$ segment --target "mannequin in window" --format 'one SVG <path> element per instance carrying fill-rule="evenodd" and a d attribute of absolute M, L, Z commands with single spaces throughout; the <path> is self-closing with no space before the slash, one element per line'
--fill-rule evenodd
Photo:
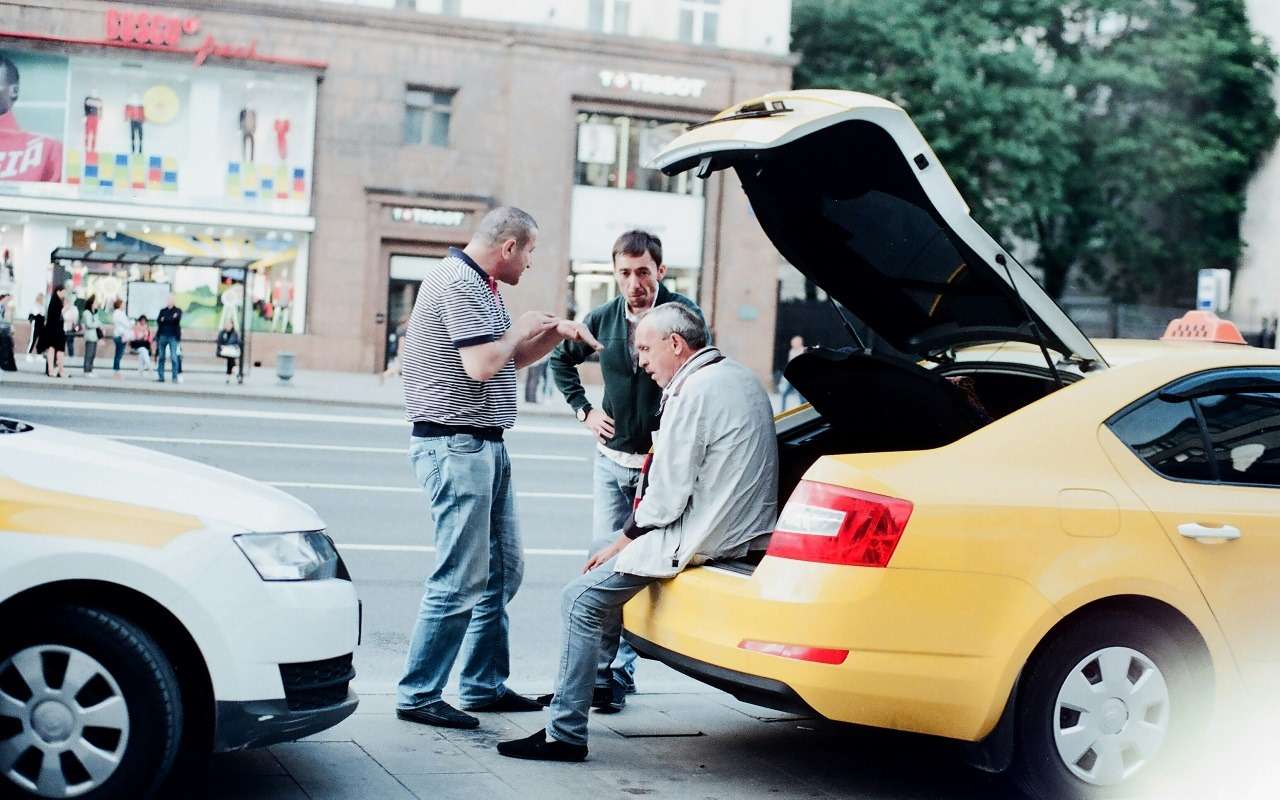
<path fill-rule="evenodd" d="M 242 161 L 248 163 L 253 161 L 255 156 L 255 136 L 257 121 L 256 110 L 246 106 L 239 111 L 239 121 L 242 143 Z"/>
<path fill-rule="evenodd" d="M 99 123 L 103 109 L 103 100 L 97 96 L 97 90 L 93 89 L 90 94 L 84 98 L 84 147 L 87 153 L 96 150 L 96 142 Z"/>
<path fill-rule="evenodd" d="M 289 118 L 278 118 L 274 120 L 273 126 L 276 136 L 277 150 L 280 161 L 287 161 L 287 138 L 291 125 Z"/>
<path fill-rule="evenodd" d="M 129 99 L 124 112 L 126 119 L 129 123 L 130 131 L 130 152 L 139 154 L 143 153 L 143 123 L 145 119 L 145 111 L 138 94 L 132 94 Z"/>

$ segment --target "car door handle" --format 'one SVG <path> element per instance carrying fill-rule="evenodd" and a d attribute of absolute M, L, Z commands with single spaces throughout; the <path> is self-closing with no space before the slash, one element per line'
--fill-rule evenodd
<path fill-rule="evenodd" d="M 1220 542 L 1233 541 L 1242 537 L 1239 529 L 1230 525 L 1224 525 L 1217 527 L 1210 527 L 1195 523 L 1183 523 L 1178 526 L 1178 531 L 1182 536 L 1204 542 Z"/>

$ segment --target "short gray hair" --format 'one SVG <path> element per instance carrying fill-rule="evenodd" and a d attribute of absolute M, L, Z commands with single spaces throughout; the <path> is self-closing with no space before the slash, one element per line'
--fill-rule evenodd
<path fill-rule="evenodd" d="M 480 221 L 473 237 L 491 246 L 496 246 L 509 239 L 514 239 L 522 248 L 538 228 L 537 223 L 529 213 L 512 206 L 500 206 L 489 211 Z"/>
<path fill-rule="evenodd" d="M 672 334 L 680 335 L 694 351 L 707 347 L 709 334 L 704 320 L 697 312 L 678 302 L 668 302 L 657 306 L 643 314 L 641 318 L 656 328 L 665 337 Z"/>

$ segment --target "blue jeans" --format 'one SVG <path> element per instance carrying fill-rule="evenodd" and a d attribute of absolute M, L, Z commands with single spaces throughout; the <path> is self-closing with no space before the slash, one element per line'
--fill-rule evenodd
<path fill-rule="evenodd" d="M 551 739 L 584 746 L 587 742 L 588 713 L 599 665 L 612 659 L 619 640 L 622 627 L 622 609 L 625 603 L 658 578 L 614 572 L 616 558 L 577 578 L 565 587 L 562 594 L 562 650 L 555 693 L 550 709 L 550 720 L 545 732 Z"/>
<path fill-rule="evenodd" d="M 630 515 L 642 470 L 623 467 L 597 451 L 594 469 L 593 536 L 590 552 L 595 553 L 614 541 Z M 616 647 L 616 654 L 601 662 L 596 681 L 597 687 L 609 687 L 613 683 L 626 692 L 635 692 L 636 651 L 623 639 Z"/>
<path fill-rule="evenodd" d="M 463 707 L 488 704 L 506 694 L 509 674 L 509 626 L 506 608 L 521 583 L 523 571 L 522 548 L 516 520 L 509 458 L 504 443 L 487 441 L 466 433 L 442 437 L 411 437 L 409 457 L 417 481 L 427 495 L 435 532 L 436 562 L 426 586 L 410 642 L 405 671 L 397 690 L 397 707 L 406 709 L 421 708 L 439 700 L 461 651 L 460 695 Z"/>
<path fill-rule="evenodd" d="M 166 350 L 168 351 L 171 367 L 171 375 L 175 382 L 180 370 L 178 351 L 179 341 L 171 336 L 163 336 L 157 338 L 157 353 L 156 357 L 157 373 L 159 378 L 162 382 L 166 357 Z"/>
<path fill-rule="evenodd" d="M 126 345 L 122 336 L 113 336 L 114 347 L 113 372 L 119 372 L 122 358 L 124 354 Z"/>

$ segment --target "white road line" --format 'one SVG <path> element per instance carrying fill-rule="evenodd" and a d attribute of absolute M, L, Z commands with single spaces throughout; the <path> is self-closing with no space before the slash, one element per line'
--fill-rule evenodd
<path fill-rule="evenodd" d="M 435 553 L 437 549 L 433 546 L 411 545 L 356 544 L 336 543 L 340 550 L 349 551 L 392 552 Z M 535 548 L 526 548 L 522 551 L 525 555 L 538 556 L 554 556 L 583 557 L 588 555 L 588 550 Z"/>
<path fill-rule="evenodd" d="M 279 488 L 295 488 L 394 493 L 421 493 L 422 490 L 418 488 L 369 485 L 304 482 L 264 482 L 268 485 Z M 592 500 L 594 495 L 585 493 L 525 492 L 517 492 L 516 496 L 520 498 L 582 500 Z"/>
<path fill-rule="evenodd" d="M 56 408 L 61 409 L 110 412 L 133 415 L 144 414 L 163 414 L 183 416 L 215 417 L 392 427 L 407 429 L 408 424 L 402 417 L 376 416 L 360 416 L 269 411 L 257 411 L 217 408 L 157 405 L 126 402 L 106 402 L 22 399 L 0 397 L 0 407 Z M 592 436 L 592 432 L 580 426 L 564 426 L 518 425 L 511 433 L 582 436 Z"/>
<path fill-rule="evenodd" d="M 108 435 L 107 438 L 124 442 L 196 445 L 204 446 L 251 447 L 274 449 L 318 450 L 325 451 L 363 453 L 379 453 L 404 455 L 408 452 L 406 448 L 335 445 L 305 443 L 284 443 L 264 441 L 230 440 L 190 438 L 126 435 Z M 580 462 L 589 460 L 584 457 L 535 454 L 509 454 L 512 460 L 538 460 Z"/>

